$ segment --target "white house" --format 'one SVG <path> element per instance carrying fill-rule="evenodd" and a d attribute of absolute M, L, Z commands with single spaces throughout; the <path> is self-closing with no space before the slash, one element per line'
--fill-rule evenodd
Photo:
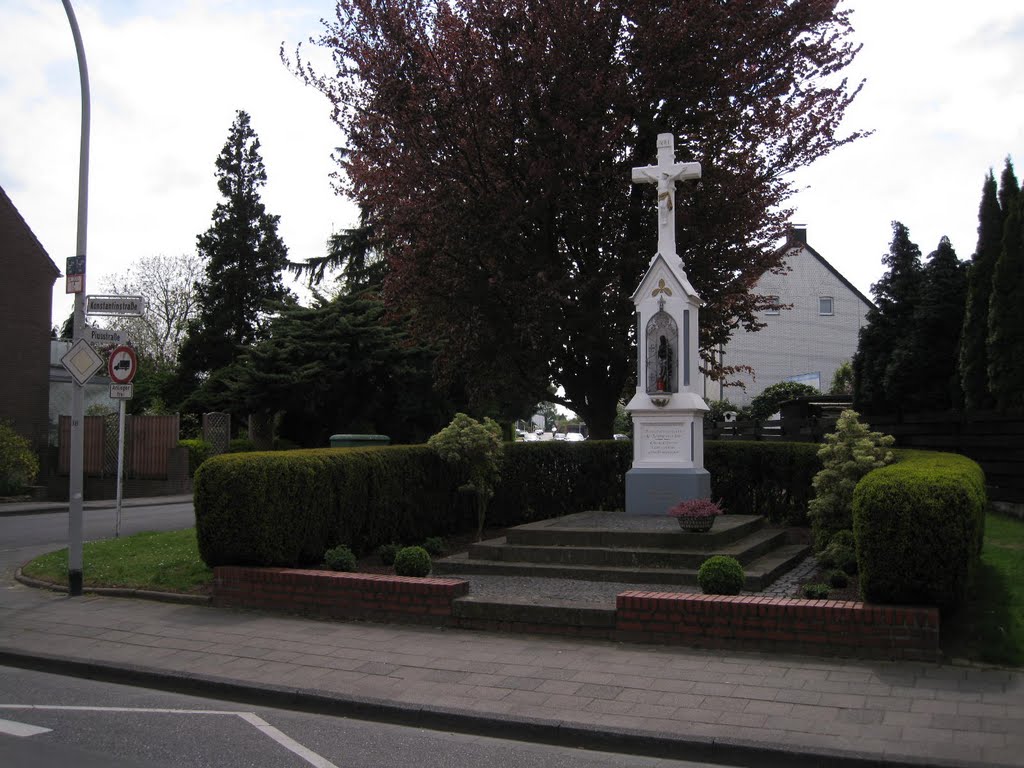
<path fill-rule="evenodd" d="M 789 271 L 782 274 L 765 273 L 753 289 L 755 293 L 777 297 L 784 309 L 763 311 L 760 317 L 767 325 L 757 332 L 737 331 L 723 349 L 725 365 L 749 365 L 755 373 L 732 376 L 747 386 L 722 386 L 709 379 L 705 381 L 705 397 L 709 400 L 726 399 L 738 406 L 747 405 L 768 386 L 784 381 L 797 381 L 809 384 L 826 393 L 838 366 L 851 359 L 857 347 L 859 333 L 872 302 L 808 244 L 806 227 L 795 226 L 790 229 L 789 251 L 785 259 Z"/>

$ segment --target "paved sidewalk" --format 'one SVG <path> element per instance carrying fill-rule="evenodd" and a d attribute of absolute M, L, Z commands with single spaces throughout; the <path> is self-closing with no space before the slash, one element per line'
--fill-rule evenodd
<path fill-rule="evenodd" d="M 368 623 L 336 623 L 132 599 L 92 596 L 74 598 L 13 583 L 0 588 L 0 662 L 253 702 L 461 731 L 660 756 L 755 765 L 1024 765 L 1024 671 L 720 652 Z"/>

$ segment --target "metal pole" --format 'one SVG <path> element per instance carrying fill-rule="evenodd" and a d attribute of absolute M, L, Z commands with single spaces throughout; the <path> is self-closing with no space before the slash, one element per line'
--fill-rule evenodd
<path fill-rule="evenodd" d="M 82 595 L 83 575 L 82 551 L 83 527 L 84 400 L 84 387 L 73 381 L 72 403 L 69 492 L 69 541 L 68 564 L 69 595 L 76 596 Z M 87 66 L 82 38 L 70 0 L 62 0 L 73 34 L 80 73 L 82 106 L 76 255 L 81 257 L 83 264 L 83 290 L 75 294 L 74 311 L 74 338 L 76 342 L 82 337 L 85 315 L 85 263 L 87 234 L 89 144 L 90 122 L 90 101 Z"/>
<path fill-rule="evenodd" d="M 119 399 L 119 424 L 118 447 L 118 458 L 116 488 L 116 509 L 115 538 L 118 538 L 121 524 L 122 502 L 122 487 L 124 452 L 124 442 L 126 411 L 126 399 Z"/>

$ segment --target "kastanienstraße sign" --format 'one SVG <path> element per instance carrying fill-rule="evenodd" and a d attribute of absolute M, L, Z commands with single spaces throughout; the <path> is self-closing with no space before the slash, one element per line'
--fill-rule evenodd
<path fill-rule="evenodd" d="M 145 311 L 145 299 L 140 296 L 100 296 L 88 295 L 86 304 L 85 313 L 90 315 L 123 316 L 142 316 Z"/>

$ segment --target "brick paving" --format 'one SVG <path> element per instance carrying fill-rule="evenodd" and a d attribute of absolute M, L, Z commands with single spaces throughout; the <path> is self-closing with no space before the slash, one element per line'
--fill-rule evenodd
<path fill-rule="evenodd" d="M 0 663 L 30 664 L 59 671 L 85 670 L 92 675 L 240 697 L 250 696 L 277 703 L 448 728 L 694 759 L 743 760 L 775 758 L 783 764 L 814 764 L 821 760 L 851 764 L 1024 766 L 1024 671 L 915 663 L 871 662 L 748 653 L 705 652 L 680 648 L 353 622 L 338 623 L 151 601 L 87 595 L 76 599 L 12 583 L 0 592 Z"/>

